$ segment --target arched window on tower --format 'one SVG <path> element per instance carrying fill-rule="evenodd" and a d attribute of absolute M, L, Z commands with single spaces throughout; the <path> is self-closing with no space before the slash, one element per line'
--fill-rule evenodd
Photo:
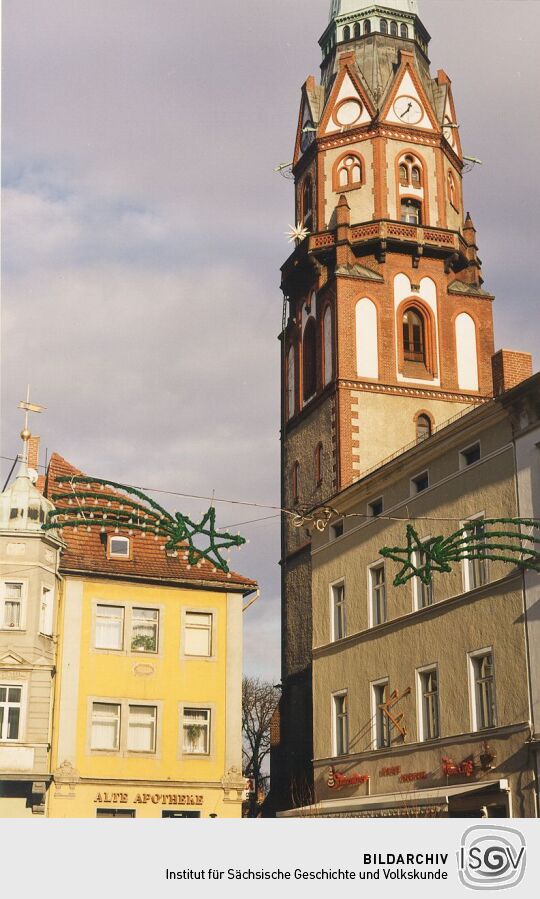
<path fill-rule="evenodd" d="M 386 19 L 381 18 L 380 21 L 380 31 L 383 35 L 388 33 L 388 23 Z"/>
<path fill-rule="evenodd" d="M 422 224 L 422 204 L 417 200 L 409 198 L 405 198 L 401 200 L 400 209 L 400 220 L 405 223 L 416 225 L 418 226 Z"/>
<path fill-rule="evenodd" d="M 401 38 L 406 39 L 408 39 L 409 36 L 408 27 L 406 24 L 401 24 L 400 27 L 400 34 Z"/>
<path fill-rule="evenodd" d="M 323 341 L 324 361 L 323 382 L 325 387 L 332 380 L 333 368 L 333 346 L 332 323 L 332 314 L 331 307 L 327 306 L 324 314 L 323 323 Z"/>
<path fill-rule="evenodd" d="M 418 443 L 430 437 L 432 433 L 432 423 L 430 418 L 425 414 L 419 414 L 416 420 L 416 441 Z"/>
<path fill-rule="evenodd" d="M 410 307 L 405 312 L 403 318 L 403 357 L 406 362 L 418 362 L 426 365 L 425 323 L 423 315 L 414 307 Z"/>
<path fill-rule="evenodd" d="M 421 174 L 420 169 L 417 165 L 413 165 L 411 169 L 411 182 L 413 187 L 421 187 Z"/>
<path fill-rule="evenodd" d="M 456 210 L 458 209 L 457 188 L 455 179 L 453 173 L 450 171 L 448 171 L 448 194 L 449 200 L 451 204 Z"/>
<path fill-rule="evenodd" d="M 398 26 L 396 22 L 395 21 L 391 21 L 390 26 L 390 32 L 391 36 L 393 36 L 397 37 L 398 35 Z"/>
<path fill-rule="evenodd" d="M 411 185 L 416 188 L 422 188 L 422 167 L 418 160 L 411 155 L 406 155 L 400 160 L 399 171 L 400 183 L 405 186 Z"/>
<path fill-rule="evenodd" d="M 357 39 L 361 37 L 361 26 L 359 22 L 354 23 L 354 38 Z"/>
<path fill-rule="evenodd" d="M 319 443 L 316 448 L 315 453 L 315 460 L 314 458 L 315 466 L 315 480 L 316 486 L 320 486 L 322 484 L 323 476 L 323 444 Z"/>
<path fill-rule="evenodd" d="M 334 173 L 334 190 L 338 191 L 342 189 L 352 188 L 361 186 L 363 182 L 363 177 L 362 160 L 355 153 L 350 153 L 338 160 Z"/>
<path fill-rule="evenodd" d="M 404 186 L 408 186 L 409 182 L 409 171 L 407 166 L 402 162 L 399 167 L 399 172 L 400 184 Z"/>
<path fill-rule="evenodd" d="M 364 23 L 364 34 L 370 34 L 371 32 L 371 24 L 370 20 L 365 20 Z"/>
<path fill-rule="evenodd" d="M 294 414 L 295 410 L 295 385 L 296 381 L 295 376 L 295 351 L 294 346 L 290 346 L 287 357 L 287 419 L 291 418 Z"/>
<path fill-rule="evenodd" d="M 344 28 L 343 33 L 343 40 L 345 41 L 349 41 L 351 36 L 351 33 L 350 28 L 347 24 Z"/>
<path fill-rule="evenodd" d="M 309 174 L 304 181 L 302 191 L 302 220 L 305 227 L 310 228 L 313 223 L 313 184 L 311 176 Z"/>
<path fill-rule="evenodd" d="M 317 361 L 316 338 L 316 326 L 314 317 L 311 315 L 305 327 L 303 341 L 303 394 L 304 402 L 308 400 L 316 393 L 317 379 Z"/>

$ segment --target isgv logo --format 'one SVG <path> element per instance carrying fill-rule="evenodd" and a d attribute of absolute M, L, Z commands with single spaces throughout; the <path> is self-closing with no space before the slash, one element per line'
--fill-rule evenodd
<path fill-rule="evenodd" d="M 524 878 L 526 863 L 526 848 L 524 836 L 518 831 L 505 827 L 477 825 L 468 829 L 463 835 L 458 856 L 459 877 L 462 884 L 468 888 L 480 890 L 497 890 L 514 887 Z"/>

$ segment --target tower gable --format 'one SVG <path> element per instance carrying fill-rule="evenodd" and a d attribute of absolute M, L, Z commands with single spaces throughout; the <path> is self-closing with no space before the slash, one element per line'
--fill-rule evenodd
<path fill-rule="evenodd" d="M 440 127 L 419 77 L 416 72 L 413 62 L 413 55 L 402 51 L 400 55 L 400 66 L 391 88 L 382 108 L 380 119 L 384 122 L 401 125 L 408 128 L 412 127 L 424 130 L 438 131 Z"/>
<path fill-rule="evenodd" d="M 326 105 L 319 128 L 319 136 L 340 132 L 350 128 L 369 124 L 373 119 L 375 111 L 355 69 L 351 63 L 354 58 L 352 54 L 340 57 L 340 70 L 336 78 Z"/>

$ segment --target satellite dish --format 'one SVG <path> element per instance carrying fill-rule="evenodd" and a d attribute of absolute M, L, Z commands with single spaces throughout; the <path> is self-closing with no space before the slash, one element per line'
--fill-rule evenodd
<path fill-rule="evenodd" d="M 36 485 L 39 476 L 38 471 L 32 468 L 28 468 L 28 475 L 30 479 L 32 484 Z"/>

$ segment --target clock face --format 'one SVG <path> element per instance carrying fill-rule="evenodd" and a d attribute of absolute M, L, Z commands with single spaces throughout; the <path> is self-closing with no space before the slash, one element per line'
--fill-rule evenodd
<path fill-rule="evenodd" d="M 361 102 L 355 98 L 351 98 L 343 101 L 336 107 L 333 113 L 334 122 L 343 127 L 352 126 L 362 117 L 363 107 Z"/>
<path fill-rule="evenodd" d="M 308 119 L 304 124 L 303 127 L 300 144 L 302 153 L 306 151 L 313 141 L 315 137 L 314 125 L 312 121 Z"/>
<path fill-rule="evenodd" d="M 448 116 L 445 116 L 444 121 L 443 130 L 443 134 L 445 138 L 448 142 L 453 148 L 455 145 L 455 128 L 450 126 L 452 125 L 451 121 Z"/>
<path fill-rule="evenodd" d="M 415 98 L 407 96 L 400 96 L 395 101 L 393 105 L 394 114 L 405 124 L 417 124 L 423 119 L 424 111 L 420 104 Z"/>

